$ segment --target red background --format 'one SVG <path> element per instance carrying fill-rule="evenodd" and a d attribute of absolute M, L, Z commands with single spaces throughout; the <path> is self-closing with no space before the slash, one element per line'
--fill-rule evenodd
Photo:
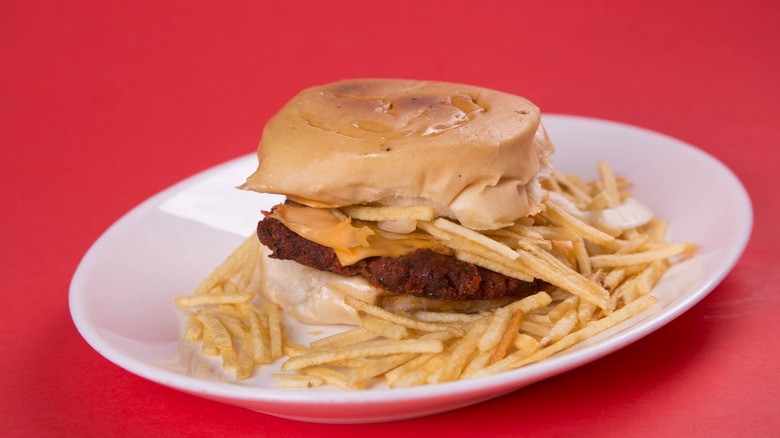
<path fill-rule="evenodd" d="M 415 1 L 349 2 L 340 7 L 284 1 L 216 3 L 175 1 L 107 2 L 103 1 L 33 2 L 4 1 L 0 15 L 0 148 L 2 305 L 0 311 L 0 436 L 208 436 L 216 434 L 305 436 L 460 434 L 480 430 L 482 436 L 520 435 L 769 435 L 780 427 L 778 283 L 780 279 L 777 187 L 780 85 L 780 4 L 775 1 L 686 2 L 682 1 L 628 2 Z M 566 113 L 611 119 L 660 131 L 696 145 L 723 161 L 743 180 L 754 202 L 755 222 L 751 243 L 733 272 L 702 303 L 654 334 L 597 362 L 493 400 L 445 414 L 378 425 L 316 425 L 280 419 L 186 395 L 138 378 L 100 357 L 78 335 L 67 309 L 68 283 L 83 253 L 110 224 L 147 197 L 202 169 L 253 151 L 266 119 L 302 87 L 344 78 L 367 76 L 425 78 L 471 83 L 525 95 L 549 113 Z"/>

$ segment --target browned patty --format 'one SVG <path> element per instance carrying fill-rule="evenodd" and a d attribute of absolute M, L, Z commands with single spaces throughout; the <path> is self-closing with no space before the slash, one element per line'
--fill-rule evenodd
<path fill-rule="evenodd" d="M 267 217 L 258 223 L 257 232 L 260 241 L 273 251 L 270 257 L 277 259 L 290 260 L 321 270 L 347 276 L 361 275 L 376 286 L 395 293 L 406 293 L 418 296 L 446 300 L 499 298 L 505 296 L 526 296 L 541 290 L 545 285 L 542 281 L 526 282 L 506 276 L 431 250 L 421 249 L 399 257 L 370 257 L 348 266 L 341 265 L 334 251 L 330 248 L 305 239 L 287 228 L 284 224 L 273 218 Z"/>

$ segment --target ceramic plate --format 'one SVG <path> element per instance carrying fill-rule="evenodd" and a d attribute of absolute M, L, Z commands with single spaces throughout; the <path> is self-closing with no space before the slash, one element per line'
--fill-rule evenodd
<path fill-rule="evenodd" d="M 578 117 L 550 115 L 543 120 L 557 148 L 553 161 L 561 172 L 575 172 L 586 178 L 596 178 L 595 159 L 608 160 L 619 174 L 629 177 L 635 185 L 635 195 L 669 223 L 669 240 L 696 242 L 700 247 L 698 255 L 672 268 L 653 293 L 660 299 L 651 309 L 557 356 L 517 370 L 483 378 L 407 389 L 376 388 L 350 392 L 329 388 L 310 390 L 275 390 L 268 377 L 279 368 L 266 367 L 251 380 L 236 382 L 221 373 L 218 361 L 198 355 L 197 348 L 180 340 L 182 314 L 171 302 L 175 296 L 186 295 L 254 229 L 260 211 L 278 203 L 279 197 L 242 192 L 233 188 L 255 169 L 255 154 L 236 159 L 189 178 L 142 203 L 107 230 L 87 252 L 74 275 L 70 290 L 70 312 L 80 333 L 95 350 L 119 366 L 142 377 L 188 393 L 282 417 L 319 422 L 374 422 L 416 417 L 449 410 L 492 398 L 592 361 L 646 336 L 696 304 L 724 278 L 738 260 L 749 238 L 752 222 L 751 203 L 741 183 L 724 165 L 695 147 L 661 134 L 613 122 Z M 287 321 L 291 338 L 303 342 L 322 329 Z"/>

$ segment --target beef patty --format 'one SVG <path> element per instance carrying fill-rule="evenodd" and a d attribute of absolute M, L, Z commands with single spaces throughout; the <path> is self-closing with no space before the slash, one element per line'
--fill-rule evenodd
<path fill-rule="evenodd" d="M 428 249 L 419 249 L 400 257 L 370 257 L 348 266 L 343 266 L 332 249 L 306 239 L 293 232 L 277 219 L 267 217 L 258 223 L 257 232 L 260 241 L 272 251 L 271 258 L 294 261 L 313 268 L 347 276 L 360 275 L 376 286 L 391 292 L 445 300 L 478 299 L 491 299 L 506 296 L 524 297 L 540 291 L 546 284 L 539 280 L 527 282 L 512 278 Z"/>

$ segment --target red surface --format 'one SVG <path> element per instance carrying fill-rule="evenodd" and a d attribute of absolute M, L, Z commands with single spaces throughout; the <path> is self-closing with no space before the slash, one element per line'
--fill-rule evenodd
<path fill-rule="evenodd" d="M 229 7 L 190 2 L 4 2 L 0 16 L 0 175 L 2 186 L 0 269 L 3 277 L 0 340 L 0 436 L 209 436 L 213 434 L 303 436 L 460 434 L 480 430 L 482 435 L 765 436 L 780 428 L 779 341 L 780 322 L 777 177 L 780 161 L 778 107 L 780 100 L 780 7 L 776 1 L 686 2 L 677 1 L 629 2 L 456 2 L 460 7 L 416 1 L 356 2 L 342 9 L 298 2 L 235 2 Z M 198 171 L 254 150 L 265 120 L 300 88 L 341 78 L 366 76 L 429 78 L 473 83 L 525 95 L 547 112 L 601 117 L 650 128 L 693 143 L 726 163 L 744 181 L 755 206 L 755 227 L 747 252 L 731 274 L 706 299 L 671 324 L 627 348 L 587 366 L 473 407 L 424 418 L 378 425 L 341 426 L 309 424 L 280 419 L 182 394 L 136 377 L 103 359 L 81 339 L 70 319 L 67 306 L 68 283 L 83 253 L 108 226 L 145 198 Z"/>

